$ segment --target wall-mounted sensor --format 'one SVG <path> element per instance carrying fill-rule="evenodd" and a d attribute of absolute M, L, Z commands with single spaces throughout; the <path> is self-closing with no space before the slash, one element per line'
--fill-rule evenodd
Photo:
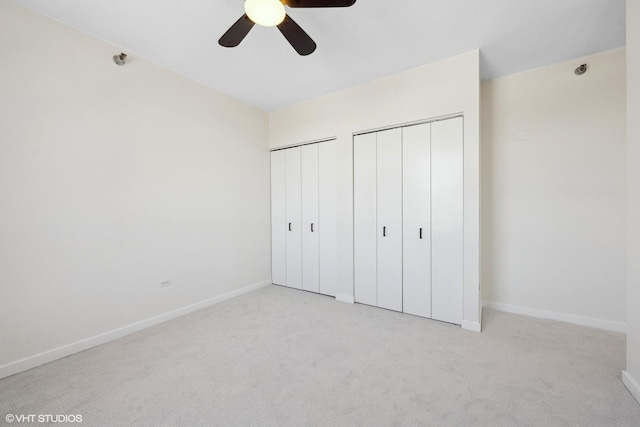
<path fill-rule="evenodd" d="M 574 73 L 579 76 L 584 74 L 587 70 L 587 64 L 583 64 L 581 65 L 575 69 Z"/>
<path fill-rule="evenodd" d="M 123 53 L 122 53 L 118 55 L 114 55 L 113 58 L 114 62 L 119 66 L 121 66 L 125 65 L 125 61 L 127 57 L 127 55 Z"/>

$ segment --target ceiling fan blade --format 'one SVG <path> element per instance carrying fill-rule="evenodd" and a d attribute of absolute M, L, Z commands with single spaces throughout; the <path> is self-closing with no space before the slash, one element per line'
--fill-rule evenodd
<path fill-rule="evenodd" d="M 315 51 L 316 47 L 315 43 L 305 31 L 294 21 L 286 14 L 284 21 L 277 26 L 277 27 L 291 45 L 300 55 L 305 56 L 310 54 Z"/>
<path fill-rule="evenodd" d="M 333 7 L 348 7 L 353 5 L 357 0 L 281 0 L 283 4 L 292 8 L 310 8 Z"/>
<path fill-rule="evenodd" d="M 235 47 L 239 45 L 253 27 L 255 25 L 253 21 L 250 20 L 248 16 L 245 14 L 235 22 L 219 40 L 219 45 L 226 47 Z"/>

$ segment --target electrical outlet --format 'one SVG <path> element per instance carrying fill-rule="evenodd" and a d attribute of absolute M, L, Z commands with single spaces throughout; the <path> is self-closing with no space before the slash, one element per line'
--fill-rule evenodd
<path fill-rule="evenodd" d="M 171 286 L 172 282 L 171 283 L 171 279 L 165 279 L 167 280 L 162 280 L 160 283 L 160 288 L 165 287 Z"/>

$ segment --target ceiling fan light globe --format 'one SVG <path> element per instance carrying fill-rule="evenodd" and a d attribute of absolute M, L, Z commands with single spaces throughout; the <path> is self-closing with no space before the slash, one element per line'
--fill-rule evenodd
<path fill-rule="evenodd" d="M 282 22 L 286 15 L 284 5 L 278 0 L 245 0 L 245 11 L 248 17 L 256 24 L 267 27 L 276 26 Z"/>

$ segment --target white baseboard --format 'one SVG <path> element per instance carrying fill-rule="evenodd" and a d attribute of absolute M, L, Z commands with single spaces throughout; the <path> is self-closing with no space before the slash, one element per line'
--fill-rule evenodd
<path fill-rule="evenodd" d="M 640 404 L 640 384 L 626 371 L 622 371 L 622 375 L 621 377 L 623 383 L 629 391 Z"/>
<path fill-rule="evenodd" d="M 463 320 L 461 324 L 461 328 L 467 330 L 477 332 L 481 332 L 481 325 L 479 322 L 475 322 L 464 320 Z"/>
<path fill-rule="evenodd" d="M 271 284 L 271 280 L 267 280 L 215 297 L 211 298 L 156 316 L 119 328 L 57 348 L 32 356 L 0 366 L 0 379 L 13 375 L 18 373 L 91 348 L 114 340 L 149 327 L 184 315 L 266 286 Z"/>
<path fill-rule="evenodd" d="M 500 311 L 517 314 L 565 322 L 585 326 L 619 332 L 626 332 L 627 327 L 626 323 L 605 320 L 568 314 L 549 311 L 536 309 L 515 305 L 483 301 L 483 307 Z"/>
<path fill-rule="evenodd" d="M 354 296 L 345 295 L 343 294 L 337 294 L 335 297 L 337 301 L 353 304 L 355 303 L 355 299 Z"/>

